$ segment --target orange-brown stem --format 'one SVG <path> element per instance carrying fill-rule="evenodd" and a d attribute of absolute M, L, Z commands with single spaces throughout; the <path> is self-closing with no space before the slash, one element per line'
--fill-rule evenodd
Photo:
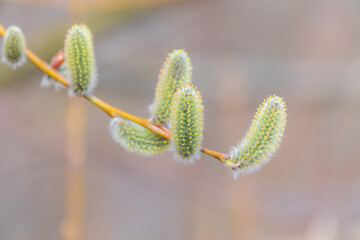
<path fill-rule="evenodd" d="M 171 141 L 171 135 L 169 130 L 162 126 L 157 126 L 153 124 L 147 119 L 141 118 L 136 116 L 114 107 L 102 100 L 94 96 L 85 94 L 86 95 L 81 96 L 86 99 L 101 109 L 106 113 L 112 118 L 118 116 L 126 119 L 136 123 L 167 139 Z M 54 69 L 36 55 L 30 49 L 26 48 L 26 56 L 35 66 L 48 75 L 52 78 L 59 82 L 63 85 L 68 88 L 69 84 L 66 78 L 60 74 Z M 211 150 L 203 147 L 200 151 L 215 158 L 222 162 L 226 161 L 227 155 L 222 153 Z M 6 31 L 4 27 L 0 23 L 0 36 L 3 37 Z"/>

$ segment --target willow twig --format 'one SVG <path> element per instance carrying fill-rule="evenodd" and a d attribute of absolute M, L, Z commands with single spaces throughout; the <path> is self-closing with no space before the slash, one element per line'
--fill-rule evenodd
<path fill-rule="evenodd" d="M 81 96 L 86 99 L 101 109 L 106 113 L 112 118 L 118 116 L 124 118 L 140 125 L 161 136 L 166 139 L 171 140 L 171 136 L 170 131 L 162 126 L 158 127 L 153 124 L 147 119 L 136 116 L 117 108 L 94 96 L 85 94 Z M 49 76 L 57 81 L 67 88 L 70 86 L 66 78 L 60 74 L 54 69 L 52 68 L 45 62 L 30 50 L 31 49 L 26 48 L 26 55 L 29 60 L 40 70 L 45 73 Z M 202 148 L 201 151 L 202 152 L 213 157 L 217 159 L 221 162 L 225 162 L 227 155 L 216 151 L 205 148 Z M 0 23 L 0 36 L 3 37 L 6 31 L 4 27 Z"/>

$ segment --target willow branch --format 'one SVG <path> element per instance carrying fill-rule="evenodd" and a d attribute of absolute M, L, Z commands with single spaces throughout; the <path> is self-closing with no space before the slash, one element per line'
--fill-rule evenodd
<path fill-rule="evenodd" d="M 124 111 L 117 108 L 94 96 L 85 94 L 86 95 L 81 96 L 86 99 L 96 106 L 101 109 L 112 118 L 118 116 L 131 121 L 140 125 L 161 136 L 166 139 L 171 140 L 171 136 L 170 131 L 162 126 L 157 127 L 153 124 L 147 119 L 136 116 Z M 25 52 L 28 59 L 40 70 L 45 73 L 49 76 L 57 81 L 67 88 L 69 88 L 69 84 L 66 78 L 60 74 L 30 50 L 31 49 L 26 48 Z M 226 160 L 227 156 L 225 154 L 211 150 L 203 147 L 200 151 L 215 158 L 222 162 Z M 6 31 L 4 27 L 0 23 L 0 36 L 3 37 Z"/>

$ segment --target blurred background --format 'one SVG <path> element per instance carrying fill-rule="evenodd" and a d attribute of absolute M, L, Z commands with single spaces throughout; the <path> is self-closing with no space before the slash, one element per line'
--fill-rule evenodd
<path fill-rule="evenodd" d="M 360 240 L 360 159 L 359 155 L 360 119 L 360 0 L 187 0 L 81 0 L 77 1 L 47 0 L 0 0 L 0 23 L 6 27 L 15 24 L 22 28 L 27 38 L 27 45 L 46 62 L 63 46 L 64 35 L 73 22 L 86 22 L 94 32 L 99 80 L 95 95 L 122 109 L 142 117 L 150 117 L 147 108 L 152 101 L 160 67 L 168 52 L 184 47 L 193 61 L 193 82 L 202 93 L 205 109 L 204 146 L 226 153 L 241 140 L 247 131 L 257 107 L 270 94 L 283 95 L 288 107 L 288 124 L 281 147 L 270 163 L 260 171 L 233 181 L 230 170 L 211 157 L 202 154 L 201 160 L 190 166 L 184 166 L 174 161 L 171 151 L 148 158 L 128 153 L 111 139 L 108 129 L 109 118 L 100 110 L 83 100 L 69 100 L 66 90 L 43 89 L 39 87 L 43 74 L 30 63 L 15 71 L 0 63 L 0 239 L 15 240 L 64 239 L 64 223 L 69 215 L 67 201 L 69 192 L 67 183 L 69 150 L 78 151 L 85 181 L 75 192 L 79 192 L 79 214 L 84 216 L 77 223 L 85 240 L 154 239 L 178 240 L 182 239 L 257 240 Z M 84 127 L 84 134 L 72 138 L 68 130 L 72 123 L 76 126 Z M 86 116 L 86 121 L 81 119 L 82 111 Z"/>

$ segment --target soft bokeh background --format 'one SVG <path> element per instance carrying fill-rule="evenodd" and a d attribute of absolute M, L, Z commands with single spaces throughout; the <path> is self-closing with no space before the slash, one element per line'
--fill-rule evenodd
<path fill-rule="evenodd" d="M 184 166 L 174 161 L 171 152 L 145 158 L 128 152 L 112 141 L 108 129 L 109 118 L 94 106 L 87 104 L 86 141 L 86 172 L 84 235 L 85 240 L 154 239 L 178 240 L 182 239 L 257 240 L 360 240 L 360 162 L 359 149 L 360 125 L 360 0 L 199 0 L 189 1 L 155 0 L 84 0 L 76 2 L 57 0 L 1 0 L 0 5 L 0 23 L 6 26 L 18 24 L 26 34 L 28 46 L 46 61 L 63 46 L 64 33 L 76 18 L 86 22 L 94 32 L 99 77 L 100 81 L 95 94 L 118 107 L 143 117 L 148 117 L 147 107 L 151 103 L 159 69 L 168 52 L 176 48 L 185 48 L 191 57 L 193 65 L 193 82 L 202 92 L 206 115 L 204 145 L 215 150 L 226 152 L 244 136 L 258 105 L 270 94 L 282 95 L 288 104 L 288 123 L 282 146 L 270 163 L 259 172 L 234 181 L 229 170 L 208 155 L 202 155 L 200 161 L 191 166 Z M 69 101 L 65 92 L 38 88 L 43 75 L 30 62 L 16 72 L 1 63 L 0 71 L 0 239 L 17 240 L 62 239 L 60 227 L 65 216 L 66 146 L 65 122 Z"/>

